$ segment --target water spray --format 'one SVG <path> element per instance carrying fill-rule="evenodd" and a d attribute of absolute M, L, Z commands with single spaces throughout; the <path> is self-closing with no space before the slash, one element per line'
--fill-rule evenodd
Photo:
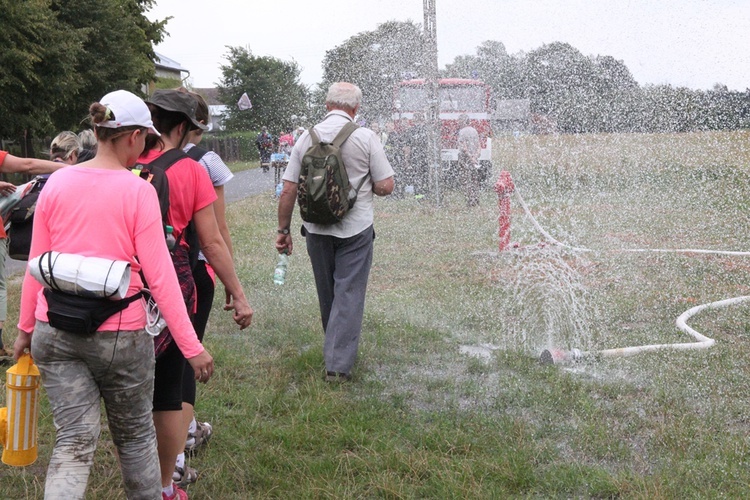
<path fill-rule="evenodd" d="M 540 363 L 545 364 L 562 364 L 574 362 L 589 358 L 622 357 L 660 350 L 682 350 L 705 349 L 714 345 L 715 340 L 700 333 L 687 325 L 687 320 L 696 314 L 706 309 L 717 309 L 741 303 L 750 300 L 750 296 L 741 296 L 699 305 L 691 308 L 680 315 L 676 321 L 677 328 L 693 337 L 696 341 L 684 343 L 655 344 L 607 349 L 596 351 L 582 351 L 578 349 L 565 350 L 552 348 L 544 350 L 540 356 Z M 647 253 L 645 252 L 670 253 L 711 254 L 737 256 L 750 256 L 750 252 L 744 251 L 731 251 L 696 249 L 618 249 L 619 252 Z M 514 189 L 510 192 L 515 194 L 520 205 L 536 229 L 552 244 L 580 252 L 595 252 L 591 249 L 571 246 L 557 240 L 544 230 L 531 213 L 518 190 Z M 502 178 L 502 174 L 498 181 L 500 185 Z M 501 244 L 500 250 L 504 249 Z"/>
<path fill-rule="evenodd" d="M 618 249 L 613 251 L 619 252 L 642 253 L 679 253 L 702 254 L 726 255 L 731 256 L 750 256 L 750 251 L 729 251 L 723 250 L 693 249 L 689 248 L 683 249 L 663 249 L 641 248 L 634 249 Z M 559 241 L 547 232 L 538 222 L 531 213 L 522 196 L 517 189 L 513 191 L 516 198 L 524 212 L 529 218 L 532 224 L 546 239 L 549 243 L 578 252 L 595 252 L 595 250 L 583 247 L 575 247 Z"/>

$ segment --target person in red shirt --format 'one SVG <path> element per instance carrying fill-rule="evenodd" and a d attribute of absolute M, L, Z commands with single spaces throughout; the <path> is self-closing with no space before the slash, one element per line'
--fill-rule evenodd
<path fill-rule="evenodd" d="M 180 237 L 190 221 L 194 222 L 203 253 L 225 287 L 226 295 L 225 310 L 233 311 L 233 319 L 243 329 L 250 325 L 253 313 L 235 271 L 231 254 L 220 232 L 214 211 L 215 191 L 207 173 L 198 162 L 186 157 L 174 163 L 165 173 L 169 182 L 169 200 L 168 223 L 173 227 L 175 237 L 180 243 L 180 251 L 173 252 L 173 263 L 180 279 L 184 302 L 190 315 L 195 311 L 195 282 L 191 271 L 185 239 Z M 157 358 L 156 365 L 154 397 L 154 421 L 156 426 L 161 475 L 164 498 L 187 498 L 185 492 L 173 485 L 173 475 L 178 454 L 184 449 L 187 434 L 183 425 L 182 402 L 182 381 L 185 359 L 178 346 L 171 345 Z M 196 118 L 197 101 L 189 95 L 175 90 L 157 90 L 147 102 L 155 125 L 161 133 L 160 137 L 150 137 L 138 162 L 145 165 L 172 149 L 185 147 L 190 130 L 208 128 Z M 178 478 L 178 483 L 188 484 L 198 478 L 195 470 L 184 470 L 188 477 Z"/>

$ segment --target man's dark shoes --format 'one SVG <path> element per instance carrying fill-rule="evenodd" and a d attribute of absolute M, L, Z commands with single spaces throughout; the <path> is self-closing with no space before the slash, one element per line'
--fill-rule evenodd
<path fill-rule="evenodd" d="M 338 372 L 326 371 L 325 381 L 331 383 L 338 383 L 349 382 L 352 378 L 351 374 L 347 374 Z"/>

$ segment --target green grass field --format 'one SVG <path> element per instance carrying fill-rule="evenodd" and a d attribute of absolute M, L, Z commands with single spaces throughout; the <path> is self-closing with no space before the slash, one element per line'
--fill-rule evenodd
<path fill-rule="evenodd" d="M 205 343 L 218 364 L 214 378 L 199 390 L 198 415 L 214 424 L 215 434 L 208 447 L 189 462 L 202 474 L 188 492 L 194 499 L 297 498 L 744 498 L 750 493 L 750 334 L 750 307 L 742 305 L 702 312 L 688 324 L 717 343 L 708 350 L 665 350 L 628 357 L 588 358 L 576 364 L 544 366 L 537 361 L 542 348 L 591 350 L 692 341 L 675 327 L 675 318 L 694 305 L 750 294 L 749 257 L 687 253 L 626 252 L 622 249 L 701 249 L 749 251 L 750 132 L 666 135 L 601 135 L 495 138 L 495 176 L 505 167 L 538 223 L 559 241 L 592 251 L 582 252 L 547 244 L 514 198 L 512 238 L 520 248 L 497 255 L 497 199 L 491 188 L 483 192 L 480 206 L 467 210 L 461 193 L 447 192 L 439 208 L 429 201 L 379 199 L 376 205 L 376 242 L 359 359 L 352 384 L 335 387 L 323 383 L 322 335 L 312 274 L 302 238 L 297 235 L 285 286 L 272 284 L 276 202 L 265 194 L 229 205 L 238 272 L 256 312 L 252 328 L 239 333 L 217 300 Z M 45 468 L 55 438 L 51 415 L 42 395 L 38 463 L 20 470 L 0 465 L 0 498 L 42 498 Z M 104 430 L 89 485 L 89 498 L 124 498 L 111 442 Z M 10 282 L 10 326 L 16 322 L 19 280 Z"/>

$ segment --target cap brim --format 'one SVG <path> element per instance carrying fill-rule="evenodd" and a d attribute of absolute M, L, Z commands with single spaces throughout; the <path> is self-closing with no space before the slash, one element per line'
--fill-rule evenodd
<path fill-rule="evenodd" d="M 192 119 L 190 119 L 191 123 L 198 129 L 205 131 L 209 130 L 209 127 L 206 125 L 202 123 Z"/>

